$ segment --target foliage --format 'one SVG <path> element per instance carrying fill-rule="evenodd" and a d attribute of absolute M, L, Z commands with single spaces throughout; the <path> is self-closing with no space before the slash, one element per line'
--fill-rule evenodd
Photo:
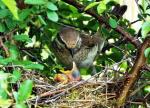
<path fill-rule="evenodd" d="M 52 0 L 1 0 L 0 3 L 0 48 L 1 46 L 0 53 L 0 107 L 7 108 L 13 105 L 17 108 L 27 108 L 26 101 L 31 97 L 33 84 L 32 80 L 21 81 L 22 74 L 27 71 L 36 71 L 48 76 L 49 77 L 56 73 L 57 69 L 61 69 L 63 67 L 55 58 L 55 56 L 51 50 L 51 43 L 56 36 L 62 26 L 67 25 L 73 26 L 90 34 L 94 34 L 99 27 L 98 21 L 91 16 L 84 13 L 79 13 L 76 8 L 62 1 Z M 83 0 L 79 2 L 82 2 L 86 7 L 82 10 L 86 11 L 92 9 L 97 13 L 102 16 L 106 18 L 106 22 L 110 25 L 111 28 L 107 29 L 102 24 L 101 28 L 102 34 L 105 35 L 107 41 L 101 55 L 98 56 L 95 62 L 96 64 L 96 70 L 97 72 L 101 70 L 106 66 L 109 66 L 113 64 L 118 63 L 117 68 L 121 73 L 125 74 L 132 68 L 131 65 L 134 59 L 137 49 L 129 42 L 125 41 L 123 37 L 121 37 L 119 33 L 114 30 L 119 25 L 122 27 L 133 36 L 137 37 L 142 40 L 149 36 L 150 30 L 149 14 L 148 12 L 150 8 L 148 1 L 143 4 L 138 3 L 139 8 L 140 12 L 138 16 L 140 21 L 144 21 L 143 22 L 141 30 L 138 35 L 132 27 L 131 29 L 131 23 L 126 19 L 121 18 L 119 19 L 111 13 L 112 7 L 117 4 L 116 0 L 104 0 L 96 2 L 95 0 Z M 145 58 L 146 56 L 150 62 L 150 48 L 145 49 Z M 150 92 L 149 85 L 146 85 L 144 90 L 138 95 L 143 97 L 145 92 L 142 94 L 143 91 Z M 86 69 L 82 69 L 84 74 L 89 74 Z M 17 83 L 17 90 L 12 89 Z M 110 74 L 114 79 L 116 79 L 114 75 Z M 146 79 L 145 82 L 141 81 L 140 84 L 146 83 Z M 148 75 L 143 76 L 141 77 L 146 78 Z M 13 93 L 13 96 L 9 95 Z"/>

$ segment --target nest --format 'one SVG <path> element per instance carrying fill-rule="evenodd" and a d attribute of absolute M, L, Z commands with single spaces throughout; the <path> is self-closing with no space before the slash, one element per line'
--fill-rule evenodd
<path fill-rule="evenodd" d="M 109 78 L 106 72 L 102 72 L 95 74 L 95 75 L 83 80 L 79 82 L 71 82 L 67 84 L 63 85 L 55 82 L 51 79 L 32 71 L 33 72 L 25 72 L 24 77 L 26 79 L 32 79 L 34 82 L 33 95 L 27 102 L 30 106 L 38 108 L 44 107 L 45 108 L 106 108 L 114 106 L 115 102 L 116 102 L 115 99 L 117 95 L 115 92 L 117 91 L 115 90 L 120 88 L 120 86 L 118 81 L 113 79 L 114 78 Z"/>

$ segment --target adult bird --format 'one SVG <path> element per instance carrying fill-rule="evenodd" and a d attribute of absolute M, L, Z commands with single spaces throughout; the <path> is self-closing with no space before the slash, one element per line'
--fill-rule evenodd
<path fill-rule="evenodd" d="M 76 29 L 72 27 L 69 27 L 65 26 L 67 27 L 62 27 L 62 28 L 58 34 L 57 38 L 52 42 L 52 48 L 55 55 L 60 62 L 68 69 L 72 69 L 73 65 L 73 61 L 79 69 L 83 67 L 90 68 L 88 67 L 93 67 L 93 62 L 98 54 L 99 54 L 102 49 L 104 45 L 105 39 L 100 32 L 100 30 L 93 35 L 86 34 L 76 30 Z M 112 14 L 113 14 L 119 18 L 120 17 L 123 15 L 127 8 L 127 6 L 126 5 L 120 6 L 121 5 L 116 5 L 116 7 L 112 10 Z M 76 76 L 81 74 L 77 73 L 80 71 L 72 71 L 72 75 L 78 77 Z M 94 73 L 94 70 L 93 71 Z"/>
<path fill-rule="evenodd" d="M 60 31 L 57 37 L 52 43 L 52 45 L 53 51 L 58 60 L 64 65 L 65 65 L 66 68 L 71 69 L 73 66 L 73 62 L 75 62 L 78 68 L 82 68 L 84 67 L 88 68 L 93 66 L 93 62 L 96 56 L 97 55 L 98 55 L 102 48 L 104 44 L 104 40 L 106 40 L 101 36 L 99 31 L 95 34 L 92 36 L 88 35 L 84 33 L 82 33 L 78 31 L 74 28 L 70 27 L 63 27 Z M 75 74 L 73 73 L 72 73 L 73 75 Z"/>

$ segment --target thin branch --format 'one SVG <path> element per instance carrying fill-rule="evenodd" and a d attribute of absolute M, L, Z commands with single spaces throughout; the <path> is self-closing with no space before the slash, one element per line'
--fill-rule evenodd
<path fill-rule="evenodd" d="M 4 51 L 6 55 L 6 57 L 9 57 L 9 53 L 8 49 L 4 44 L 2 38 L 0 36 L 0 48 L 1 46 Z"/>

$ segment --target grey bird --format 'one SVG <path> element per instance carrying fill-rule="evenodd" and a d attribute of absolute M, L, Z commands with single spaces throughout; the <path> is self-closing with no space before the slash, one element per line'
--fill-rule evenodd
<path fill-rule="evenodd" d="M 63 27 L 58 34 L 57 38 L 52 42 L 52 46 L 53 52 L 57 58 L 66 68 L 71 69 L 72 69 L 73 65 L 72 65 L 74 61 L 75 63 L 79 69 L 83 67 L 84 67 L 88 68 L 93 66 L 93 63 L 97 55 L 101 53 L 100 52 L 102 49 L 104 45 L 105 39 L 99 31 L 92 36 L 91 36 L 88 34 L 82 33 L 76 30 L 75 28 L 71 27 Z M 113 14 L 117 16 L 118 14 L 118 18 L 122 16 L 126 10 L 127 8 L 127 6 L 125 5 L 122 6 L 118 5 L 113 9 L 112 14 Z M 75 74 L 73 73 L 72 73 L 73 75 Z"/>
<path fill-rule="evenodd" d="M 74 28 L 70 27 L 66 27 L 62 28 L 58 35 L 58 36 L 52 43 L 52 45 L 53 51 L 58 60 L 68 68 L 71 69 L 73 61 L 75 62 L 78 68 L 84 67 L 89 68 L 91 66 L 92 66 L 94 60 L 96 56 L 101 50 L 104 44 L 104 38 L 100 36 L 100 33 L 98 32 L 92 36 L 82 33 L 81 33 Z"/>

